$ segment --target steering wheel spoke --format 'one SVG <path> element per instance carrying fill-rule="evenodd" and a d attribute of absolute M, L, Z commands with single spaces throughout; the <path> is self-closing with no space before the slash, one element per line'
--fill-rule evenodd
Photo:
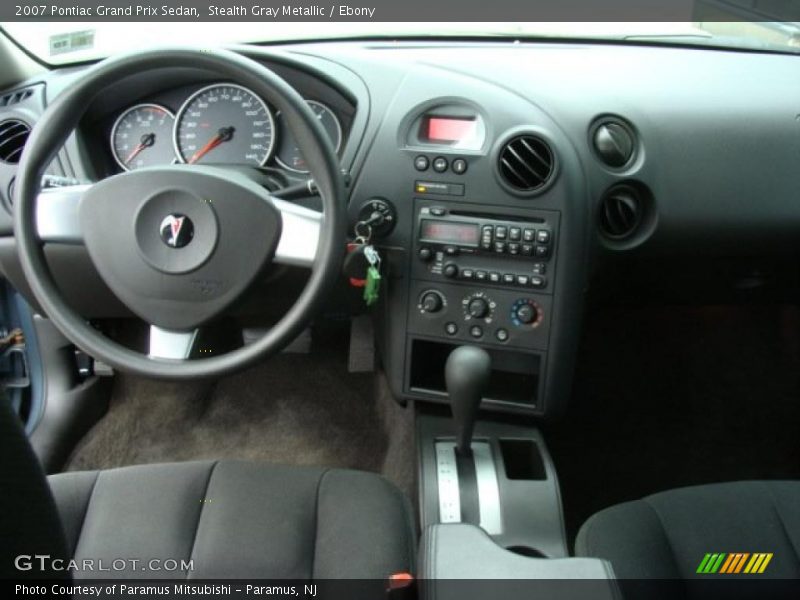
<path fill-rule="evenodd" d="M 198 329 L 186 331 L 178 331 L 162 328 L 151 324 L 149 334 L 149 344 L 148 357 L 153 358 L 184 360 L 189 358 L 198 334 Z"/>
<path fill-rule="evenodd" d="M 274 263 L 294 266 L 311 267 L 315 260 L 318 248 L 323 219 L 322 213 L 273 197 L 272 204 L 281 212 L 282 224 L 281 236 L 273 259 Z"/>
<path fill-rule="evenodd" d="M 84 244 L 84 239 L 79 217 L 79 210 L 81 202 L 84 196 L 92 186 L 92 184 L 77 185 L 43 189 L 38 195 L 36 203 L 36 226 L 39 239 L 43 242 L 70 244 Z"/>

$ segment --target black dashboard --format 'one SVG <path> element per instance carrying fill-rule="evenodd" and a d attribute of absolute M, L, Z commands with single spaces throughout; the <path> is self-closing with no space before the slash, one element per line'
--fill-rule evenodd
<path fill-rule="evenodd" d="M 800 237 L 800 61 L 792 55 L 638 45 L 474 42 L 329 43 L 270 48 L 242 47 L 237 49 L 271 67 L 318 109 L 349 178 L 349 208 L 352 224 L 379 209 L 390 217 L 375 234 L 386 264 L 385 293 L 374 311 L 380 354 L 394 393 L 400 397 L 444 401 L 443 362 L 456 344 L 473 343 L 487 347 L 496 365 L 486 406 L 532 414 L 554 414 L 561 408 L 570 380 L 589 283 L 618 265 L 647 259 L 664 266 L 663 277 L 719 257 L 733 262 L 771 256 L 795 257 Z M 209 156 L 233 164 L 263 167 L 286 184 L 305 180 L 301 158 L 282 146 L 280 119 L 269 106 L 236 127 L 239 135 L 246 130 L 248 146 L 234 152 L 224 139 L 229 122 L 204 115 L 211 89 L 213 104 L 233 95 L 237 108 L 259 103 L 202 71 L 167 69 L 133 76 L 97 97 L 51 169 L 52 175 L 74 181 L 101 179 L 132 167 L 157 145 L 141 124 L 161 126 L 159 160 L 187 162 Z M 87 317 L 122 316 L 78 249 L 48 249 L 54 273 L 67 285 Z M 18 104 L 0 109 L 0 123 L 14 119 L 32 124 L 43 107 L 83 71 L 69 67 L 19 87 L 34 91 Z M 6 276 L 22 291 L 26 288 L 15 258 L 9 209 L 14 165 L 1 163 L 0 263 Z"/>

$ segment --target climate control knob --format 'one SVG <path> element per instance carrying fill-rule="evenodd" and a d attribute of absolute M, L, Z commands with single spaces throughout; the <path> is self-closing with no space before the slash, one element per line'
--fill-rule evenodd
<path fill-rule="evenodd" d="M 437 313 L 443 308 L 443 300 L 440 294 L 434 291 L 428 291 L 423 294 L 419 302 L 420 310 L 426 313 Z"/>
<path fill-rule="evenodd" d="M 483 319 L 489 314 L 489 304 L 483 297 L 474 297 L 469 302 L 467 308 L 467 312 L 472 318 Z"/>
<path fill-rule="evenodd" d="M 511 314 L 511 319 L 514 324 L 518 326 L 522 326 L 537 327 L 542 317 L 541 309 L 537 303 L 529 299 L 519 299 L 512 305 Z"/>

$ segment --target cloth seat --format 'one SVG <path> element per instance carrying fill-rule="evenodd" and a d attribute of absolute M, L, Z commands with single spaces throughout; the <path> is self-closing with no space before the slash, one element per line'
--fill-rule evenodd
<path fill-rule="evenodd" d="M 80 565 L 85 559 L 103 562 L 107 568 L 117 559 L 125 560 L 125 568 L 99 572 L 89 570 L 73 572 L 74 577 L 242 579 L 275 578 L 312 579 L 346 578 L 383 579 L 396 572 L 412 571 L 415 543 L 408 502 L 399 490 L 378 475 L 350 470 L 275 466 L 233 461 L 218 461 L 135 466 L 101 471 L 56 474 L 48 478 L 63 526 L 70 554 Z"/>
<path fill-rule="evenodd" d="M 582 526 L 577 537 L 575 550 L 577 555 L 603 558 L 611 562 L 618 579 L 672 579 L 697 580 L 724 577 L 721 572 L 729 554 L 748 554 L 737 576 L 748 577 L 744 572 L 755 553 L 773 554 L 764 571 L 748 578 L 797 579 L 800 575 L 800 481 L 743 481 L 682 488 L 655 494 L 640 500 L 620 504 L 601 511 L 593 516 Z M 727 554 L 720 561 L 716 574 L 697 572 L 707 554 Z"/>

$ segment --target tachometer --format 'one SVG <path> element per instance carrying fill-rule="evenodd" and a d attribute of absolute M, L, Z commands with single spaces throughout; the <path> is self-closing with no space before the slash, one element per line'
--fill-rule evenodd
<path fill-rule="evenodd" d="M 182 162 L 193 164 L 197 163 L 212 164 L 246 164 L 263 165 L 271 155 L 274 143 L 274 120 L 269 108 L 255 93 L 246 88 L 233 84 L 214 84 L 198 91 L 189 98 L 180 109 L 176 118 L 174 134 L 175 151 Z"/>
<path fill-rule="evenodd" d="M 276 156 L 276 160 L 280 165 L 289 170 L 300 173 L 308 173 L 306 163 L 294 138 L 285 123 L 278 113 L 278 120 L 280 131 L 280 137 Z M 316 100 L 305 100 L 317 117 L 335 148 L 338 154 L 342 141 L 342 128 L 338 119 L 331 109 Z"/>
<path fill-rule="evenodd" d="M 119 116 L 111 131 L 111 146 L 113 155 L 117 163 L 125 170 L 132 170 L 149 166 L 169 164 L 175 160 L 174 146 L 171 142 L 174 122 L 174 115 L 165 107 L 155 104 L 139 104 L 128 109 Z"/>

